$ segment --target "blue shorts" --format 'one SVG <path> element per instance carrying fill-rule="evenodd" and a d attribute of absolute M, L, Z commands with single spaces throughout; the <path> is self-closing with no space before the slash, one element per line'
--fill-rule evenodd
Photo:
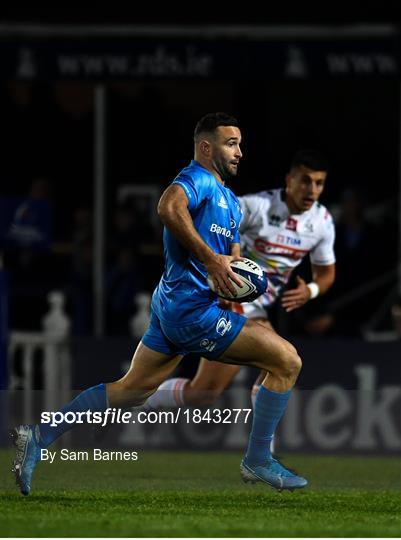
<path fill-rule="evenodd" d="M 184 326 L 168 326 L 159 319 L 156 313 L 152 310 L 149 328 L 143 336 L 142 341 L 147 347 L 167 355 L 183 355 L 191 353 L 199 354 L 210 359 L 218 359 L 235 339 L 246 322 L 247 318 L 237 313 L 221 309 L 216 304 L 205 310 L 205 315 L 197 323 Z"/>

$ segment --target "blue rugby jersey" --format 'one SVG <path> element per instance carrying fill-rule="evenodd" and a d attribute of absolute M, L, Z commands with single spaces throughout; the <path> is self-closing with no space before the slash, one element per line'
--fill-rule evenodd
<path fill-rule="evenodd" d="M 165 226 L 163 239 L 164 245 L 165 269 L 160 281 L 153 295 L 152 306 L 160 320 L 164 323 L 171 326 L 177 326 L 194 323 L 202 318 L 205 308 L 217 303 L 217 295 L 212 293 L 207 283 L 205 266 L 179 242 Z M 189 166 L 183 169 L 172 183 L 177 184 L 183 188 L 188 198 L 188 208 L 195 227 L 202 238 L 212 250 L 219 254 L 227 255 L 231 254 L 231 244 L 240 242 L 238 229 L 242 215 L 242 211 L 238 199 L 230 189 L 224 186 L 206 169 L 193 159 Z M 203 311 L 197 313 L 198 308 Z"/>

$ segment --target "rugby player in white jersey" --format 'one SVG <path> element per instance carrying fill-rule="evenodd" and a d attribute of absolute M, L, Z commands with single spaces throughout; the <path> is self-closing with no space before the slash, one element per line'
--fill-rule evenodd
<path fill-rule="evenodd" d="M 268 275 L 269 287 L 267 292 L 252 303 L 232 304 L 233 309 L 271 329 L 271 324 L 268 319 L 268 308 L 279 299 L 287 312 L 297 309 L 317 296 L 326 293 L 335 281 L 335 261 L 334 246 L 335 232 L 332 218 L 329 212 L 319 201 L 325 185 L 328 167 L 324 158 L 315 150 L 300 150 L 293 158 L 285 182 L 285 189 L 274 189 L 239 197 L 243 213 L 240 227 L 242 255 L 258 262 Z M 238 365 L 224 364 L 202 358 L 194 379 L 176 378 L 166 380 L 145 404 L 145 408 L 212 405 L 228 386 L 242 367 Z M 293 271 L 309 253 L 313 282 L 307 283 L 298 275 L 296 288 L 285 289 Z M 266 373 L 261 372 L 252 390 L 252 402 Z"/>

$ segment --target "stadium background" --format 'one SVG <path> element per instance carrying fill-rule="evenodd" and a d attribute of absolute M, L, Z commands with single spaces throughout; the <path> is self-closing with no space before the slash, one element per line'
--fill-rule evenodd
<path fill-rule="evenodd" d="M 17 16 L 0 28 L 0 108 L 4 135 L 0 195 L 1 376 L 2 400 L 1 440 L 7 448 L 6 429 L 18 418 L 29 422 L 45 404 L 57 406 L 63 398 L 88 385 L 121 376 L 129 362 L 141 322 L 136 302 L 143 292 L 151 292 L 163 269 L 161 231 L 154 208 L 158 195 L 192 157 L 192 133 L 195 122 L 206 112 L 222 109 L 239 117 L 244 140 L 240 176 L 231 186 L 238 195 L 282 185 L 291 155 L 300 148 L 316 147 L 327 155 L 332 167 L 322 200 L 336 219 L 337 282 L 328 295 L 289 316 L 277 309 L 276 328 L 296 344 L 304 360 L 304 369 L 278 439 L 278 451 L 342 456 L 346 454 L 369 455 L 399 455 L 401 444 L 400 403 L 401 399 L 400 214 L 400 34 L 394 18 L 373 16 L 364 18 L 278 18 L 273 25 L 248 19 L 217 17 L 213 24 L 201 19 L 128 19 L 112 18 L 29 16 L 22 27 Z M 133 447 L 238 451 L 246 444 L 247 426 L 213 426 L 201 425 L 113 429 L 100 436 L 81 429 L 71 444 Z M 243 373 L 217 405 L 221 407 L 249 406 L 249 389 L 255 373 L 251 370 Z M 51 291 L 60 291 L 66 301 L 61 314 L 54 306 L 46 325 Z M 179 373 L 189 377 L 196 368 L 196 358 L 187 357 Z M 300 273 L 308 278 L 308 264 L 303 264 Z"/>

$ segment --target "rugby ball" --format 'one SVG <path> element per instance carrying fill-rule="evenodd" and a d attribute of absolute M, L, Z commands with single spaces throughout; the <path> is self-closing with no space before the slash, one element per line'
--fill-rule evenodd
<path fill-rule="evenodd" d="M 238 286 L 236 283 L 232 282 L 238 296 L 226 296 L 220 289 L 216 290 L 212 279 L 208 274 L 206 279 L 211 290 L 221 297 L 234 302 L 251 302 L 266 292 L 268 283 L 266 274 L 259 265 L 250 259 L 245 258 L 241 260 L 232 261 L 230 265 L 232 269 L 240 278 L 243 283 L 242 287 Z"/>

